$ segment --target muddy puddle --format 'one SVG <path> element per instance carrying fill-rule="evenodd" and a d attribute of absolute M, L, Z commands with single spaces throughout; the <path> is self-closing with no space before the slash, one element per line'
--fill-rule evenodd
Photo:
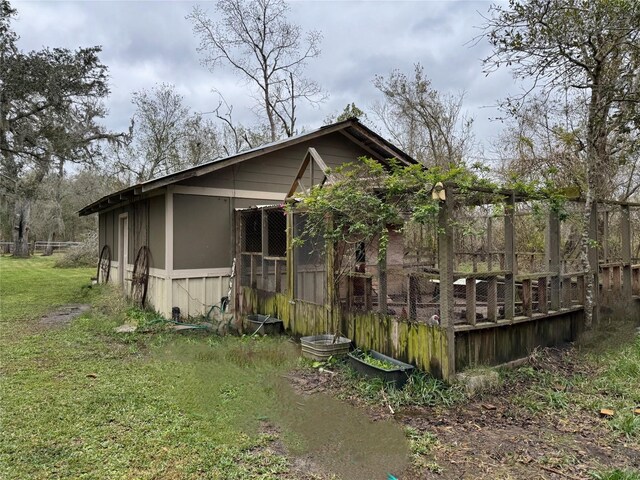
<path fill-rule="evenodd" d="M 282 439 L 290 456 L 296 462 L 308 466 L 312 471 L 333 473 L 344 479 L 355 480 L 364 479 L 386 479 L 389 473 L 397 475 L 407 467 L 409 462 L 409 453 L 408 444 L 402 427 L 395 422 L 387 420 L 372 421 L 364 412 L 327 394 L 301 395 L 295 393 L 285 381 L 278 382 L 277 393 L 278 404 L 273 414 L 273 421 L 280 427 Z"/>
<path fill-rule="evenodd" d="M 238 429 L 252 435 L 266 428 L 276 434 L 277 440 L 271 447 L 287 457 L 292 465 L 292 471 L 305 475 L 313 474 L 329 479 L 332 474 L 344 480 L 386 480 L 389 473 L 397 476 L 409 465 L 409 450 L 403 427 L 395 422 L 387 420 L 372 421 L 364 410 L 356 408 L 326 393 L 299 394 L 292 387 L 288 376 L 295 365 L 300 350 L 289 342 L 279 341 L 246 341 L 227 339 L 208 345 L 190 343 L 169 345 L 157 353 L 176 380 L 176 388 L 173 392 L 183 409 L 199 416 L 209 417 L 215 422 L 225 421 L 220 428 Z"/>

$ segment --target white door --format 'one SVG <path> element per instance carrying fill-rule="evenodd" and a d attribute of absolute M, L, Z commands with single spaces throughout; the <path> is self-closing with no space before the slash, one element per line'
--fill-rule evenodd
<path fill-rule="evenodd" d="M 126 277 L 126 270 L 128 263 L 128 218 L 127 213 L 119 216 L 119 231 L 118 254 L 118 281 L 126 289 L 125 281 Z"/>

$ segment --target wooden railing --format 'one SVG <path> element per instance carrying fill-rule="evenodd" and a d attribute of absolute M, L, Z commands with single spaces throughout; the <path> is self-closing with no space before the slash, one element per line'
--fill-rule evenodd
<path fill-rule="evenodd" d="M 263 256 L 261 252 L 241 252 L 240 268 L 242 269 L 240 277 L 248 277 L 248 283 L 241 278 L 240 282 L 245 286 L 281 293 L 285 292 L 286 282 L 286 277 L 283 283 L 283 277 L 286 273 L 286 257 L 267 256 Z M 271 275 L 275 276 L 273 285 L 270 285 L 268 281 Z M 273 264 L 273 273 L 269 273 L 269 266 Z"/>
<path fill-rule="evenodd" d="M 602 293 L 618 292 L 627 296 L 629 295 L 640 296 L 640 264 L 632 264 L 624 262 L 612 262 L 599 265 L 599 274 L 601 290 Z"/>

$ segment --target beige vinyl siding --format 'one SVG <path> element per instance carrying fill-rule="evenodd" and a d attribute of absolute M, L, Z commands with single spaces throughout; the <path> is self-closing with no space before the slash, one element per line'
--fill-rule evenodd
<path fill-rule="evenodd" d="M 344 163 L 355 161 L 358 157 L 366 156 L 367 152 L 356 145 L 339 132 L 323 137 L 318 138 L 275 152 L 270 153 L 202 176 L 189 179 L 178 184 L 185 185 L 232 189 L 271 192 L 287 192 L 293 182 L 308 148 L 312 147 L 316 149 L 328 167 L 333 168 Z M 321 177 L 317 175 L 316 182 L 320 181 Z"/>

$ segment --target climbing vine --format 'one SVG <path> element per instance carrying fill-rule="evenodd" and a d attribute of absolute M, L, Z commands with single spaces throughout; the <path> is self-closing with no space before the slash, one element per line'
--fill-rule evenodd
<path fill-rule="evenodd" d="M 488 169 L 481 164 L 445 169 L 437 167 L 426 170 L 422 165 L 404 165 L 392 159 L 386 166 L 371 158 L 361 157 L 357 162 L 347 163 L 329 172 L 327 182 L 323 185 L 316 185 L 307 193 L 298 195 L 299 202 L 288 207 L 305 215 L 305 224 L 303 234 L 294 239 L 294 246 L 302 244 L 305 238 L 319 239 L 314 248 L 324 248 L 328 245 L 338 246 L 336 262 L 357 258 L 359 250 L 366 249 L 376 244 L 379 264 L 384 264 L 389 240 L 389 229 L 400 231 L 409 223 L 437 226 L 439 214 L 442 202 L 437 192 L 444 187 L 458 192 L 457 201 L 465 202 L 469 205 L 491 204 L 494 211 L 504 211 L 505 192 L 509 191 L 528 199 L 534 210 L 553 210 L 562 217 L 564 213 L 566 196 L 549 182 L 526 182 L 514 177 L 502 186 L 488 178 Z M 472 222 L 465 218 L 460 209 L 459 217 L 450 220 L 461 235 L 480 235 L 471 227 Z M 343 264 L 334 265 L 336 277 L 352 268 L 348 260 Z"/>

